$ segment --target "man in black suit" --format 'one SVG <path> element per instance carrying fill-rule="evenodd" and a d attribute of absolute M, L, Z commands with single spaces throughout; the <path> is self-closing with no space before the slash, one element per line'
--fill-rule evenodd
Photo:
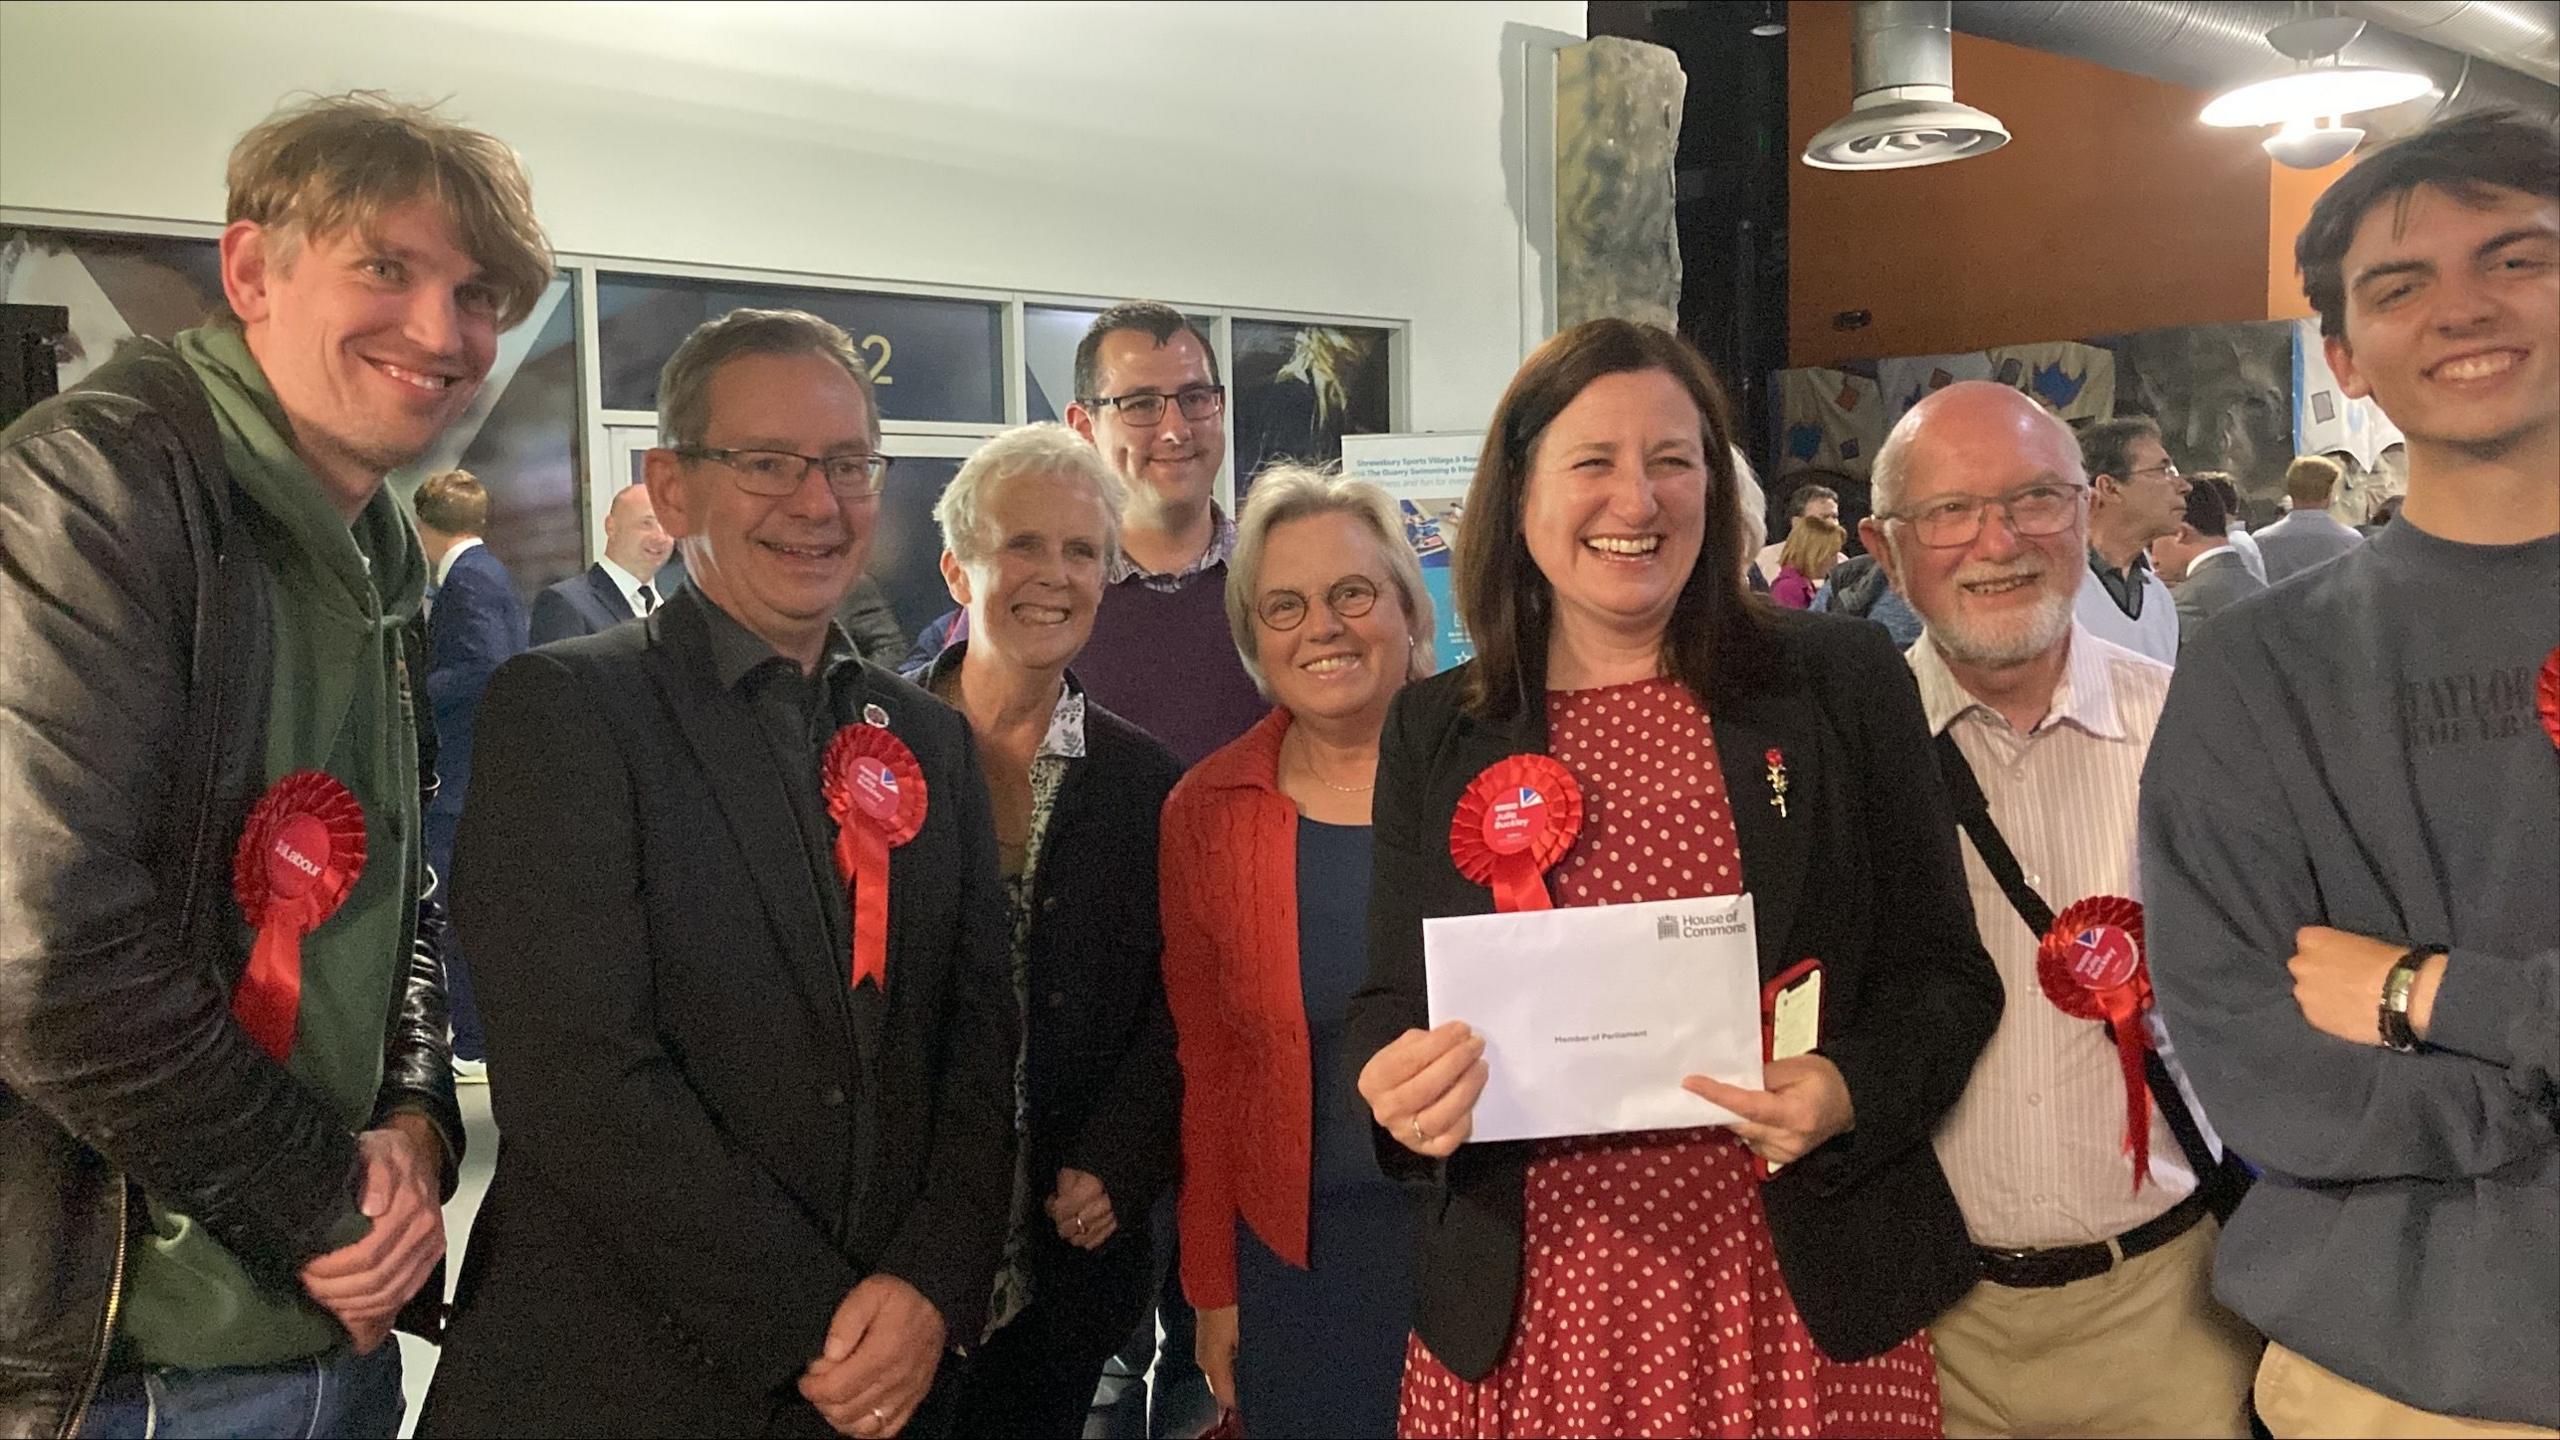
<path fill-rule="evenodd" d="M 656 583 L 674 545 L 658 520 L 646 485 L 626 486 L 610 503 L 605 520 L 604 555 L 584 573 L 556 582 L 536 596 L 531 619 L 531 643 L 538 645 L 604 630 L 651 611 L 667 597 L 669 588 Z"/>
<path fill-rule="evenodd" d="M 2226 531 L 2228 512 L 2216 487 L 2199 483 L 2186 496 L 2184 521 L 2177 533 L 2154 540 L 2150 549 L 2156 571 L 2170 584 L 2179 621 L 2181 653 L 2204 621 L 2235 601 L 2267 588 L 2267 583 L 2250 573 Z"/>
<path fill-rule="evenodd" d="M 1008 1220 L 1018 1028 L 989 803 L 965 723 L 922 691 L 861 661 L 830 615 L 861 571 L 879 507 L 879 419 L 851 340 L 800 312 L 735 311 L 698 329 L 669 362 L 660 384 L 664 446 L 647 457 L 648 484 L 694 580 L 643 622 L 542 648 L 508 665 L 491 687 L 479 787 L 463 826 L 459 920 L 490 995 L 503 1144 L 479 1219 L 421 1434 L 935 1435 L 948 1426 L 948 1347 L 982 1328 Z M 832 744 L 863 744 L 915 769 L 861 792 L 848 850 L 887 845 L 886 885 L 866 893 L 836 869 L 838 827 L 820 778 Z"/>
<path fill-rule="evenodd" d="M 422 482 L 413 501 L 419 535 L 436 584 L 429 590 L 426 692 L 438 741 L 439 785 L 422 818 L 429 863 L 437 876 L 451 878 L 454 844 L 473 771 L 475 716 L 497 667 L 527 646 L 527 615 L 508 569 L 482 541 L 491 509 L 487 491 L 470 472 L 453 469 Z M 456 1078 L 465 1082 L 485 1081 L 485 1038 L 467 963 L 459 945 L 448 944 L 445 957 Z"/>

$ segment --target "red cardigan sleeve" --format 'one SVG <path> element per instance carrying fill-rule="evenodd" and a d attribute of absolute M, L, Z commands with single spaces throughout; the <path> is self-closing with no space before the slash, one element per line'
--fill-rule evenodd
<path fill-rule="evenodd" d="M 1177 1033 L 1177 1057 L 1184 1081 L 1180 1125 L 1183 1171 L 1176 1205 L 1185 1296 L 1198 1309 L 1222 1308 L 1237 1303 L 1235 1228 L 1237 1216 L 1235 1160 L 1228 1146 L 1242 1130 L 1236 1119 L 1236 1100 L 1248 1078 L 1234 1072 L 1241 1054 L 1220 991 L 1218 959 L 1205 881 L 1212 870 L 1200 862 L 1212 853 L 1208 810 L 1218 792 L 1179 787 L 1168 802 L 1162 819 L 1160 844 L 1164 982 Z"/>

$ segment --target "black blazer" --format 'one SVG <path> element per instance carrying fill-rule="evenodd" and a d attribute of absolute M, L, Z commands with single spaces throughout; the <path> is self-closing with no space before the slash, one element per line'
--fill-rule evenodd
<path fill-rule="evenodd" d="M 585 572 L 553 583 L 536 595 L 530 618 L 530 644 L 540 645 L 612 629 L 635 614 L 618 585 L 600 564 L 591 564 Z M 662 588 L 659 593 L 662 603 L 667 592 Z"/>
<path fill-rule="evenodd" d="M 1771 682 L 1719 704 L 1711 719 L 1755 915 L 1763 980 L 1810 955 L 1825 964 L 1821 1052 L 1838 1066 L 1851 1092 L 1857 1124 L 1769 1182 L 1763 1194 L 1782 1270 L 1813 1337 L 1831 1357 L 1846 1361 L 1875 1356 L 1918 1331 L 1976 1281 L 1977 1257 L 1931 1144 L 1932 1127 L 1959 1096 L 2002 1008 L 2001 984 L 1977 934 L 1914 680 L 1885 631 L 1865 622 L 1795 612 L 1772 620 L 1779 659 Z M 1369 979 L 1349 1007 L 1347 1045 L 1359 1065 L 1406 1029 L 1427 1025 L 1422 938 L 1424 917 L 1491 913 L 1491 893 L 1460 876 L 1448 852 L 1452 816 L 1468 782 L 1506 755 L 1546 750 L 1545 711 L 1491 723 L 1462 709 L 1463 668 L 1411 686 L 1395 701 L 1383 737 L 1375 801 Z M 1416 1330 L 1445 1366 L 1473 1381 L 1494 1370 L 1510 1334 L 1522 1269 L 1526 1141 L 1470 1144 L 1443 1163 L 1418 1157 L 1372 1126 L 1382 1167 L 1415 1190 L 1421 1206 Z M 1790 777 L 1786 818 L 1774 809 L 1761 756 L 1781 749 Z"/>
<path fill-rule="evenodd" d="M 892 853 L 887 994 L 849 988 L 843 891 L 802 842 L 785 778 L 747 701 L 717 682 L 703 600 L 666 605 L 643 622 L 527 653 L 502 669 L 482 705 L 480 771 L 458 836 L 458 915 L 487 1017 L 501 1153 L 471 1243 L 422 1434 L 826 1434 L 793 1386 L 846 1292 L 874 1271 L 906 1278 L 943 1312 L 953 1344 L 973 1342 L 983 1322 L 1010 1205 L 1017 1022 L 988 800 L 961 718 L 902 680 L 865 665 L 852 705 L 877 704 L 920 759 L 930 799 L 922 833 Z"/>
<path fill-rule="evenodd" d="M 1028 1170 L 1035 1202 L 1047 1194 L 1062 1166 L 1083 1170 L 1101 1180 L 1112 1201 L 1119 1232 L 1095 1252 L 1045 1241 L 1032 1247 L 1038 1296 L 1074 1310 L 1077 1331 L 1106 1353 L 1127 1336 L 1144 1309 L 1153 1273 L 1148 1216 L 1177 1175 L 1181 1079 L 1162 976 L 1157 854 L 1159 813 L 1182 768 L 1162 743 L 1087 697 L 1084 758 L 1070 763 L 1055 800 L 1033 889 L 1028 955 L 1030 1005 L 1027 1022 Z M 943 651 L 921 678 L 927 685 L 966 656 L 966 642 Z M 1055 1235 L 1043 1214 L 1031 1218 L 1034 1240 Z"/>

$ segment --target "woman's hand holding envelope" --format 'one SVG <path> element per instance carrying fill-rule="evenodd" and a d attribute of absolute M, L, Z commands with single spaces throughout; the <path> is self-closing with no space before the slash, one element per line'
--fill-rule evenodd
<path fill-rule="evenodd" d="M 1684 1089 L 1743 1118 L 1730 1129 L 1771 1166 L 1790 1164 L 1854 1125 L 1854 1108 L 1843 1077 L 1831 1061 L 1816 1053 L 1768 1062 L 1764 1072 L 1765 1090 L 1755 1090 L 1727 1084 L 1706 1076 L 1692 1075 L 1683 1080 Z"/>
<path fill-rule="evenodd" d="M 1483 1042 L 1464 1022 L 1452 1020 L 1429 1030 L 1409 1029 L 1373 1056 L 1361 1071 L 1357 1085 L 1377 1124 L 1414 1153 L 1433 1158 L 1446 1158 L 1471 1137 L 1474 1108 L 1489 1076 Z"/>

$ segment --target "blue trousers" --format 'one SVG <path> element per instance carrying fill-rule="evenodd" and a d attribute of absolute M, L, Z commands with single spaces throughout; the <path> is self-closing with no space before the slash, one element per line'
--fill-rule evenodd
<path fill-rule="evenodd" d="M 343 1346 L 314 1358 L 276 1366 L 196 1370 L 150 1366 L 111 1374 L 102 1385 L 81 1425 L 82 1440 L 154 1440 L 158 1437 L 365 1437 L 388 1440 L 398 1433 L 405 1408 L 399 1343 L 395 1336 L 364 1357 Z"/>

